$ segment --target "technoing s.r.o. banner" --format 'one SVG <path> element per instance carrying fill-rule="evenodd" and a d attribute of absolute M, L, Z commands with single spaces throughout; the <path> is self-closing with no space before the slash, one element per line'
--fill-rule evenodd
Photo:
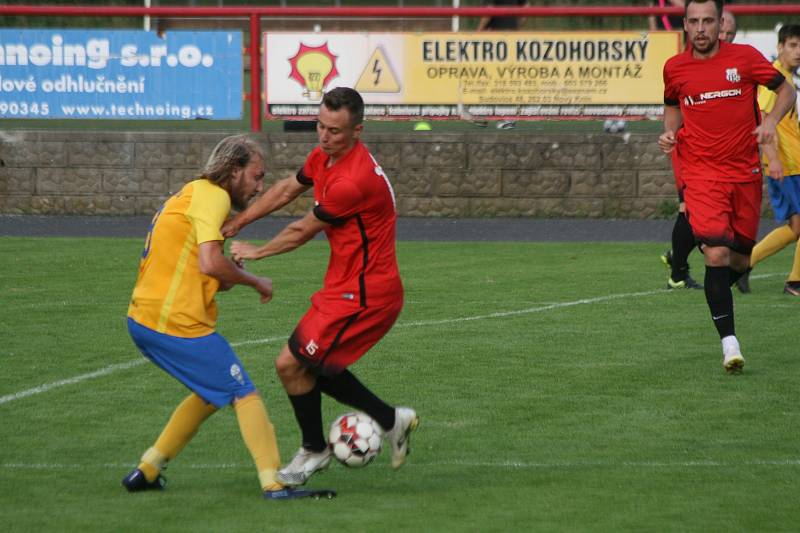
<path fill-rule="evenodd" d="M 134 31 L 54 30 L 1 29 L 0 34 L 0 118 L 60 119 L 173 120 L 202 119 L 240 119 L 242 115 L 242 32 L 170 32 L 160 35 L 156 32 Z"/>
<path fill-rule="evenodd" d="M 663 66 L 666 60 L 680 50 L 680 32 L 627 32 L 457 33 L 266 33 L 265 38 L 265 78 L 267 113 L 272 116 L 299 117 L 316 115 L 321 95 L 334 87 L 345 86 L 356 88 L 365 99 L 367 116 L 378 117 L 422 116 L 433 118 L 447 118 L 466 114 L 481 117 L 568 117 L 660 115 L 663 111 Z"/>

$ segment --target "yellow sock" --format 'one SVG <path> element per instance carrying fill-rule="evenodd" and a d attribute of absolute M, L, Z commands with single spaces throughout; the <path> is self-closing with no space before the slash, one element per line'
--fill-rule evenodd
<path fill-rule="evenodd" d="M 280 465 L 280 460 L 274 428 L 270 420 L 263 402 L 258 393 L 253 393 L 235 402 L 234 406 L 243 439 L 256 465 L 262 490 L 277 490 L 283 487 L 276 479 L 276 472 Z"/>
<path fill-rule="evenodd" d="M 794 256 L 793 264 L 792 269 L 788 277 L 788 281 L 800 281 L 800 240 L 798 240 Z"/>
<path fill-rule="evenodd" d="M 192 392 L 176 409 L 154 445 L 145 452 L 138 467 L 144 474 L 147 480 L 151 482 L 155 480 L 164 464 L 169 460 L 173 459 L 194 436 L 202 423 L 212 414 L 216 411 L 215 407 L 207 403 L 198 396 Z"/>
<path fill-rule="evenodd" d="M 752 252 L 750 262 L 751 268 L 764 259 L 776 253 L 797 240 L 797 236 L 788 225 L 784 225 L 775 229 L 767 235 L 759 242 L 757 243 Z"/>

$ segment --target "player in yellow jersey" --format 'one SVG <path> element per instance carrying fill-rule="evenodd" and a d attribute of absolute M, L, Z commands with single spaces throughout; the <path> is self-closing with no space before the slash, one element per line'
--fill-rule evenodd
<path fill-rule="evenodd" d="M 242 211 L 263 186 L 264 160 L 260 146 L 245 135 L 226 137 L 216 146 L 201 176 L 185 185 L 179 192 L 168 199 L 154 217 L 144 246 L 137 280 L 128 310 L 128 330 L 135 344 L 148 359 L 186 386 L 192 392 L 177 408 L 155 443 L 144 454 L 139 465 L 122 480 L 123 486 L 132 492 L 163 488 L 165 484 L 161 471 L 168 460 L 173 459 L 194 436 L 203 422 L 220 408 L 233 404 L 243 439 L 254 460 L 264 497 L 270 499 L 333 496 L 333 491 L 286 488 L 275 478 L 280 462 L 275 433 L 261 398 L 242 364 L 224 337 L 215 332 L 217 309 L 214 298 L 217 291 L 229 289 L 238 284 L 248 285 L 257 291 L 263 304 L 272 298 L 272 280 L 250 274 L 224 255 L 221 228 L 232 207 Z"/>
<path fill-rule="evenodd" d="M 776 142 L 761 146 L 766 173 L 769 177 L 768 184 L 770 198 L 776 220 L 787 222 L 768 234 L 754 247 L 751 258 L 751 268 L 761 261 L 793 243 L 797 242 L 792 269 L 784 286 L 784 293 L 794 296 L 800 296 L 800 237 L 800 125 L 798 121 L 798 112 L 796 104 L 778 124 Z M 778 58 L 773 64 L 785 77 L 788 82 L 794 86 L 793 74 L 800 65 L 800 24 L 784 25 L 778 32 Z M 770 113 L 775 101 L 775 93 L 759 86 L 758 103 L 763 113 Z"/>

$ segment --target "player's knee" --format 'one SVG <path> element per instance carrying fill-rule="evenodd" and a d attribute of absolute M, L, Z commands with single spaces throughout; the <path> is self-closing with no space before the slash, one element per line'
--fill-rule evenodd
<path fill-rule="evenodd" d="M 706 265 L 711 266 L 730 266 L 730 252 L 728 248 L 723 246 L 705 246 L 703 250 Z"/>
<path fill-rule="evenodd" d="M 800 238 L 800 214 L 795 214 L 790 217 L 789 224 L 790 229 L 793 231 L 796 237 Z"/>
<path fill-rule="evenodd" d="M 274 363 L 275 368 L 278 375 L 281 379 L 290 378 L 296 375 L 301 370 L 301 366 L 291 353 L 285 350 L 283 350 Z"/>

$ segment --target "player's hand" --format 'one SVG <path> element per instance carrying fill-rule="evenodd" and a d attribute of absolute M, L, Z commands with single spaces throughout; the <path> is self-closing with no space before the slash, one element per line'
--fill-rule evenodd
<path fill-rule="evenodd" d="M 777 181 L 781 181 L 784 177 L 784 172 L 781 161 L 777 160 L 778 161 L 769 161 L 769 171 L 768 175 L 772 178 Z"/>
<path fill-rule="evenodd" d="M 231 238 L 237 235 L 241 228 L 239 224 L 235 223 L 233 218 L 226 220 L 221 229 L 221 232 L 224 238 Z"/>
<path fill-rule="evenodd" d="M 671 153 L 674 149 L 676 145 L 675 133 L 671 131 L 666 131 L 660 135 L 658 141 L 658 145 L 662 152 L 666 154 Z"/>
<path fill-rule="evenodd" d="M 272 282 L 271 278 L 266 278 L 258 277 L 256 285 L 254 287 L 259 293 L 261 295 L 260 300 L 262 304 L 270 301 L 273 295 Z"/>
<path fill-rule="evenodd" d="M 764 144 L 773 143 L 776 136 L 776 127 L 772 120 L 766 117 L 761 124 L 753 130 L 752 134 L 756 135 L 756 139 L 759 144 Z"/>
<path fill-rule="evenodd" d="M 257 254 L 258 247 L 245 241 L 233 241 L 230 249 L 233 260 L 238 264 L 247 259 L 260 259 L 260 255 Z"/>

